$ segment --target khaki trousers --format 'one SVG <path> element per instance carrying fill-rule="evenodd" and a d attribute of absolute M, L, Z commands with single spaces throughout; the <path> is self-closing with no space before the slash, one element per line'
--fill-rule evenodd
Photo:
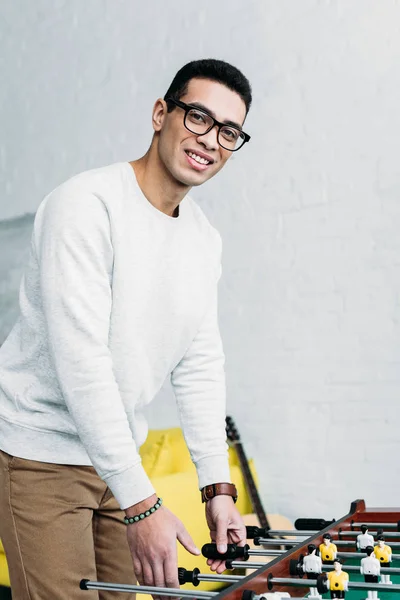
<path fill-rule="evenodd" d="M 80 579 L 132 584 L 136 583 L 129 549 L 126 538 L 126 527 L 123 521 L 123 514 L 111 492 L 92 467 L 51 464 L 14 457 L 0 450 L 0 538 L 3 543 L 9 568 L 13 600 L 134 600 L 134 594 L 79 589 Z"/>

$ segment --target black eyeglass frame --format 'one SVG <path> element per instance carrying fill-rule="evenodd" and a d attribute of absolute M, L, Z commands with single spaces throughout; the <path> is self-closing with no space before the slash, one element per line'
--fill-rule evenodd
<path fill-rule="evenodd" d="M 206 111 L 196 106 L 190 105 L 178 100 L 173 99 L 172 97 L 168 97 L 165 101 L 167 102 L 171 102 L 185 111 L 184 122 L 184 126 L 192 133 L 199 136 L 205 135 L 211 131 L 217 124 L 218 127 L 217 138 L 219 145 L 223 148 L 228 151 L 233 152 L 240 150 L 244 145 L 247 142 L 251 139 L 251 136 L 235 126 L 220 122 L 213 117 Z M 205 114 L 211 119 L 214 120 L 212 124 L 204 133 L 200 134 L 191 130 L 186 124 L 187 113 L 191 110 L 196 110 Z M 244 141 L 239 148 L 234 149 L 230 149 L 220 144 L 219 139 L 219 135 L 221 127 L 228 127 L 234 129 L 239 132 L 241 137 L 244 136 Z"/>

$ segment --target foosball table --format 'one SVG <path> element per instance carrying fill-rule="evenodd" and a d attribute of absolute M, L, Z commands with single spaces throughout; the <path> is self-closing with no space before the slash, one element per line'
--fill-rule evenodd
<path fill-rule="evenodd" d="M 205 557 L 226 559 L 227 569 L 246 569 L 247 575 L 202 575 L 198 569 L 191 571 L 179 568 L 179 580 L 182 585 L 190 584 L 192 589 L 181 588 L 177 589 L 140 586 L 92 581 L 84 579 L 80 582 L 81 589 L 92 589 L 147 593 L 159 596 L 184 597 L 208 600 L 277 600 L 294 597 L 325 598 L 345 598 L 349 600 L 395 600 L 400 600 L 400 509 L 366 508 L 364 500 L 356 500 L 351 505 L 349 514 L 338 520 L 311 519 L 297 519 L 294 530 L 276 530 L 254 527 L 247 527 L 248 538 L 253 540 L 253 547 L 230 545 L 224 555 L 217 553 L 215 544 L 210 543 L 203 546 L 202 552 Z M 224 582 L 227 586 L 217 592 L 196 590 L 196 586 L 202 581 Z M 259 562 L 269 556 L 270 562 Z"/>

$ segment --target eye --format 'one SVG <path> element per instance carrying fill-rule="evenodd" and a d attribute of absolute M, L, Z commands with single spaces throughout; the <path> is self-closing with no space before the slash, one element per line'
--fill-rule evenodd
<path fill-rule="evenodd" d="M 199 111 L 194 110 L 190 110 L 189 112 L 189 116 L 191 120 L 200 123 L 206 123 L 207 117 L 207 115 L 204 115 L 206 114 Z"/>
<path fill-rule="evenodd" d="M 241 136 L 241 132 L 235 129 L 225 127 L 221 129 L 221 133 L 225 139 L 226 139 L 230 141 L 236 141 Z"/>

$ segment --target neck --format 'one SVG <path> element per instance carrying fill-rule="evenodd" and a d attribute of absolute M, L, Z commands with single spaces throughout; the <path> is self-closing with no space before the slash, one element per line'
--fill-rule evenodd
<path fill-rule="evenodd" d="M 190 189 L 190 187 L 176 180 L 166 168 L 160 159 L 157 150 L 157 144 L 153 141 L 152 145 L 144 156 L 137 160 L 129 162 L 134 170 L 138 184 L 148 201 L 159 210 L 170 216 L 178 216 L 179 212 L 179 205 Z"/>

